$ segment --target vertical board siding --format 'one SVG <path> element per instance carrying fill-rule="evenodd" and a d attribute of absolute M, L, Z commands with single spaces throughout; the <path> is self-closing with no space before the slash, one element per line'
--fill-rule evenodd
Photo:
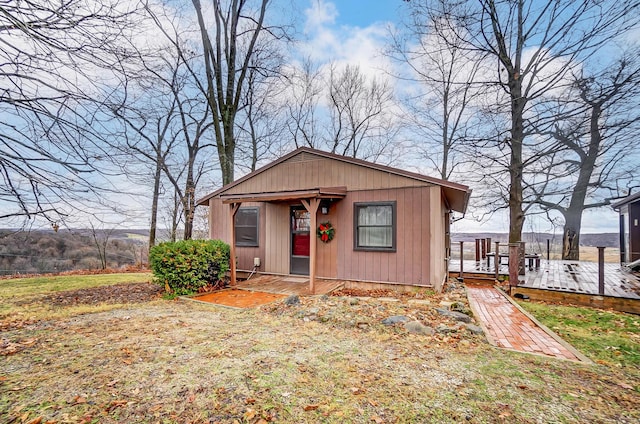
<path fill-rule="evenodd" d="M 332 204 L 329 208 L 329 215 L 321 215 L 319 207 L 317 218 L 318 225 L 329 221 L 335 229 L 334 239 L 327 243 L 322 242 L 316 235 L 316 229 L 312 229 L 311 240 L 317 242 L 317 276 L 327 278 L 337 278 L 336 260 L 338 249 L 338 243 L 339 237 L 344 237 L 343 233 L 344 229 L 339 228 L 336 221 L 337 215 L 337 204 Z"/>
<path fill-rule="evenodd" d="M 266 216 L 267 221 L 266 236 L 266 246 L 264 272 L 283 274 L 289 274 L 290 243 L 289 212 L 289 205 L 283 204 L 267 203 L 266 206 L 267 211 Z"/>
<path fill-rule="evenodd" d="M 338 203 L 336 222 L 339 228 L 349 227 L 349 237 L 343 237 L 343 232 L 337 233 L 337 279 L 365 280 L 415 285 L 439 285 L 439 281 L 443 278 L 442 271 L 443 267 L 437 267 L 444 255 L 444 251 L 436 253 L 439 249 L 443 250 L 445 245 L 437 246 L 432 245 L 433 234 L 443 230 L 442 224 L 438 224 L 442 215 L 440 202 L 435 204 L 432 200 L 435 196 L 431 191 L 431 187 L 412 187 L 404 188 L 349 192 L 345 198 Z M 396 252 L 354 251 L 354 219 L 353 215 L 354 203 L 371 201 L 396 201 Z M 432 228 L 432 223 L 440 228 Z"/>
<path fill-rule="evenodd" d="M 225 194 L 254 193 L 291 190 L 299 190 L 322 187 L 345 186 L 350 190 L 358 190 L 422 186 L 428 186 L 432 184 L 385 171 L 373 169 L 363 166 L 321 157 L 311 154 L 302 156 L 298 155 L 258 174 L 225 191 Z"/>
<path fill-rule="evenodd" d="M 264 261 L 266 248 L 265 238 L 266 230 L 266 211 L 265 204 L 253 202 L 243 203 L 241 207 L 248 206 L 246 207 L 255 206 L 259 207 L 259 238 L 258 247 L 236 247 L 236 254 L 238 261 L 238 270 L 251 270 L 253 267 L 253 258 L 260 257 Z M 230 238 L 231 222 L 229 214 L 229 210 L 230 206 L 222 203 L 221 199 L 217 198 L 212 198 L 209 202 L 210 212 L 210 237 L 213 239 L 219 239 L 224 241 L 229 244 L 233 241 Z"/>

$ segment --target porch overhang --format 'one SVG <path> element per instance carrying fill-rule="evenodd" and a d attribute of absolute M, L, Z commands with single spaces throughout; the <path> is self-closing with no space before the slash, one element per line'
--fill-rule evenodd
<path fill-rule="evenodd" d="M 247 202 L 270 202 L 287 201 L 307 199 L 341 199 L 345 197 L 347 193 L 346 187 L 322 187 L 313 189 L 286 191 L 267 192 L 255 193 L 229 194 L 221 194 L 220 197 L 224 204 L 231 204 Z"/>

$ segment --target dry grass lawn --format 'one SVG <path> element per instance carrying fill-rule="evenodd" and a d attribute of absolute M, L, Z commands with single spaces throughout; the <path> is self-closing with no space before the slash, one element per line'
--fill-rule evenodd
<path fill-rule="evenodd" d="M 0 333 L 3 345 L 15 347 L 0 358 L 0 422 L 111 423 L 420 423 L 424 422 L 519 423 L 578 422 L 635 423 L 640 420 L 640 370 L 635 367 L 618 367 L 611 365 L 586 365 L 499 350 L 451 322 L 448 327 L 459 329 L 453 333 L 428 336 L 408 334 L 401 325 L 388 327 L 380 324 L 380 317 L 402 314 L 435 326 L 433 309 L 443 297 L 433 296 L 429 305 L 371 299 L 355 302 L 347 298 L 305 298 L 299 306 L 286 306 L 280 302 L 257 309 L 237 310 L 193 302 L 157 300 L 134 304 L 112 305 L 109 311 L 83 310 L 81 315 L 57 314 L 55 319 L 42 319 L 8 327 Z"/>

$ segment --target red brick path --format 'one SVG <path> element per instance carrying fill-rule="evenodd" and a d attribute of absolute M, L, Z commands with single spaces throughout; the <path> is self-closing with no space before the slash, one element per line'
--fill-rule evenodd
<path fill-rule="evenodd" d="M 501 293 L 497 289 L 489 287 L 467 287 L 468 297 L 473 310 L 477 317 L 482 323 L 490 342 L 496 346 L 523 352 L 533 353 L 577 361 L 581 360 L 576 355 L 548 334 L 534 322 L 517 308 Z"/>

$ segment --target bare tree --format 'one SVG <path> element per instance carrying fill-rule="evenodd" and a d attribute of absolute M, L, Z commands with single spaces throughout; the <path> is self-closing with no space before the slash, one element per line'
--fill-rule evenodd
<path fill-rule="evenodd" d="M 331 64 L 327 83 L 328 87 L 329 111 L 331 119 L 331 132 L 327 138 L 329 150 L 333 153 L 375 161 L 389 148 L 391 140 L 395 134 L 395 118 L 392 114 L 393 104 L 393 95 L 391 86 L 384 80 L 377 77 L 367 78 L 358 66 L 346 65 L 343 69 L 339 69 L 335 64 Z"/>
<path fill-rule="evenodd" d="M 318 114 L 319 103 L 323 92 L 323 84 L 321 75 L 310 59 L 306 59 L 299 67 L 293 67 L 286 76 L 289 89 L 289 94 L 286 101 L 287 115 L 287 130 L 291 136 L 296 147 L 308 146 L 314 148 L 319 147 L 320 141 L 319 119 Z"/>
<path fill-rule="evenodd" d="M 495 84 L 505 93 L 510 121 L 507 137 L 500 141 L 508 146 L 508 203 L 510 219 L 509 232 L 509 242 L 520 241 L 525 217 L 523 190 L 523 179 L 525 163 L 526 137 L 530 133 L 529 110 L 535 100 L 566 83 L 568 73 L 580 62 L 588 59 L 600 48 L 632 27 L 637 23 L 638 4 L 634 1 L 612 1 L 591 0 L 585 1 L 481 0 L 466 2 L 456 2 L 445 0 L 434 1 L 411 1 L 416 13 L 427 13 L 440 16 L 447 25 L 440 27 L 444 34 L 449 34 L 448 44 L 457 48 L 489 55 L 495 62 L 496 68 L 495 77 L 488 77 L 485 82 Z"/>
<path fill-rule="evenodd" d="M 131 18 L 137 11 L 129 7 L 122 7 L 115 1 L 108 3 L 89 3 L 79 0 L 48 2 L 33 0 L 14 1 L 0 4 L 0 75 L 3 81 L 0 99 L 0 196 L 3 212 L 0 219 L 42 217 L 54 223 L 65 218 L 69 210 L 93 197 L 97 198 L 97 182 L 94 175 L 101 158 L 101 133 L 92 129 L 94 109 L 92 90 L 98 71 L 112 65 L 110 45 L 131 26 Z"/>
<path fill-rule="evenodd" d="M 252 61 L 260 45 L 261 38 L 286 39 L 283 27 L 269 27 L 264 24 L 270 0 L 215 0 L 211 1 L 212 11 L 211 19 L 206 19 L 200 0 L 192 0 L 196 13 L 203 47 L 206 82 L 204 93 L 213 117 L 212 122 L 222 175 L 222 184 L 228 184 L 234 180 L 234 174 L 236 147 L 236 120 L 251 67 L 261 65 Z M 209 34 L 210 29 L 213 34 L 213 39 Z M 264 68 L 264 72 L 274 72 Z M 212 22 L 211 28 L 206 24 Z"/>
<path fill-rule="evenodd" d="M 285 126 L 286 106 L 282 99 L 287 86 L 283 86 L 281 76 L 273 72 L 265 72 L 264 69 L 277 70 L 283 66 L 285 60 L 279 45 L 271 40 L 267 40 L 260 47 L 252 59 L 244 91 L 238 112 L 237 124 L 237 166 L 251 171 L 255 171 L 259 162 L 265 159 L 271 159 L 282 155 L 285 145 L 289 144 L 285 136 Z"/>
<path fill-rule="evenodd" d="M 551 113 L 558 118 L 546 134 L 551 140 L 537 156 L 553 158 L 538 166 L 538 181 L 532 180 L 529 187 L 534 194 L 532 202 L 546 210 L 552 210 L 561 214 L 564 220 L 562 260 L 579 260 L 579 246 L 582 215 L 585 210 L 609 205 L 611 200 L 621 196 L 619 182 L 632 173 L 640 159 L 637 151 L 637 141 L 640 136 L 640 65 L 637 51 L 626 56 L 599 73 L 588 75 L 582 70 L 574 76 L 575 81 L 571 90 L 556 101 Z M 637 185 L 640 181 L 637 176 L 625 183 Z"/>
<path fill-rule="evenodd" d="M 454 45 L 447 45 L 446 31 L 437 29 L 437 25 L 442 25 L 440 16 L 430 16 L 415 14 L 412 21 L 407 24 L 406 34 L 394 33 L 388 54 L 407 67 L 402 74 L 395 75 L 398 80 L 413 87 L 404 97 L 404 107 L 403 120 L 416 140 L 415 144 L 422 158 L 431 163 L 442 179 L 448 180 L 456 169 L 462 167 L 471 162 L 469 150 L 465 145 L 481 122 L 478 118 L 479 104 L 477 100 L 483 93 L 483 85 L 475 84 L 479 70 L 486 71 L 483 55 L 463 50 Z"/>

